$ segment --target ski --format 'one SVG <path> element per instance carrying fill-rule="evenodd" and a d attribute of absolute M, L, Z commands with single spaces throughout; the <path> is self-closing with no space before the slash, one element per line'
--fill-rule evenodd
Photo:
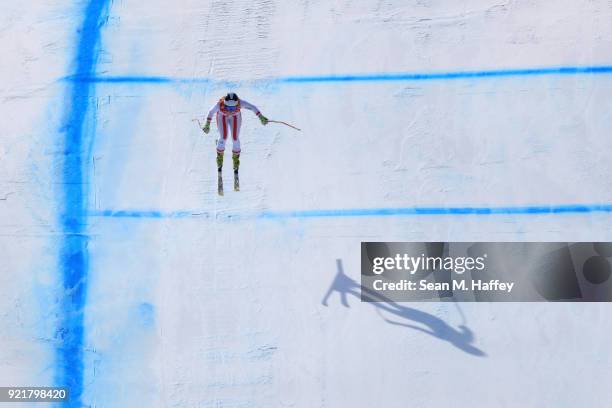
<path fill-rule="evenodd" d="M 224 195 L 223 186 L 222 173 L 220 170 L 218 173 L 218 195 L 222 196 Z"/>
<path fill-rule="evenodd" d="M 234 191 L 240 191 L 239 182 L 239 178 L 238 171 L 235 171 L 234 174 Z"/>

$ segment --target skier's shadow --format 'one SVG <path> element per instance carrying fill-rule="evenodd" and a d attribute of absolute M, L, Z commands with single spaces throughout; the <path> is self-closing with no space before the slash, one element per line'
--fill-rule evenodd
<path fill-rule="evenodd" d="M 349 294 L 361 300 L 360 288 L 372 300 L 371 304 L 379 311 L 388 312 L 400 318 L 397 322 L 381 315 L 386 322 L 395 325 L 406 327 L 423 332 L 450 343 L 464 352 L 477 356 L 487 356 L 484 352 L 473 345 L 474 336 L 471 330 L 464 325 L 460 325 L 456 330 L 441 319 L 435 316 L 422 311 L 401 305 L 367 288 L 363 288 L 344 273 L 341 259 L 337 259 L 337 274 L 322 301 L 323 306 L 328 306 L 328 300 L 334 291 L 339 293 L 341 303 L 346 307 L 350 307 L 347 298 Z"/>

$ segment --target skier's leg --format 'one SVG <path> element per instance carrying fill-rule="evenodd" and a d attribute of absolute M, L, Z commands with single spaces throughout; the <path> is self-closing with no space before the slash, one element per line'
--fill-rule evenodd
<path fill-rule="evenodd" d="M 216 120 L 219 133 L 219 137 L 217 141 L 217 148 L 216 146 L 217 154 L 217 158 L 216 158 L 218 170 L 221 171 L 223 164 L 223 160 L 225 147 L 225 143 L 227 136 L 227 121 L 224 115 L 217 113 Z"/>
<path fill-rule="evenodd" d="M 223 161 L 224 156 L 222 152 L 218 152 L 217 150 L 217 154 L 216 159 L 218 171 L 222 171 Z"/>
<path fill-rule="evenodd" d="M 238 172 L 239 167 L 240 163 L 240 151 L 241 153 L 239 134 L 240 134 L 241 120 L 241 113 L 233 117 L 232 130 L 233 141 L 232 152 L 233 166 L 234 172 Z"/>
<path fill-rule="evenodd" d="M 233 166 L 234 172 L 238 172 L 240 163 L 240 154 L 238 153 L 234 153 L 232 154 Z"/>

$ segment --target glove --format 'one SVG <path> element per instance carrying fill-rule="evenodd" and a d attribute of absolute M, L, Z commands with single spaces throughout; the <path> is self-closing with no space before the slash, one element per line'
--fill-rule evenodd
<path fill-rule="evenodd" d="M 202 129 L 205 134 L 208 134 L 210 130 L 210 121 L 207 120 L 205 125 L 204 125 Z"/>
<path fill-rule="evenodd" d="M 267 125 L 268 121 L 268 120 L 264 115 L 260 114 L 259 116 L 260 122 L 261 120 L 262 125 Z"/>

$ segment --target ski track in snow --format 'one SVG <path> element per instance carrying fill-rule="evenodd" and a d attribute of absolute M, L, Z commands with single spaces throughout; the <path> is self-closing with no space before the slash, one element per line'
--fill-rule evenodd
<path fill-rule="evenodd" d="M 76 392 L 71 406 L 225 407 L 450 406 L 597 406 L 612 400 L 610 390 L 596 386 L 610 376 L 610 315 L 606 304 L 363 304 L 358 300 L 359 242 L 364 241 L 610 240 L 612 192 L 609 131 L 612 119 L 609 113 L 612 5 L 607 1 L 555 2 L 469 0 L 452 4 L 436 1 L 184 1 L 178 3 L 94 0 L 72 4 L 0 5 L 0 37 L 7 43 L 0 84 L 0 105 L 7 120 L 0 122 L 0 255 L 0 385 L 70 383 Z M 229 86 L 271 118 L 295 123 L 303 132 L 272 124 L 263 127 L 249 111 L 243 115 L 240 193 L 231 192 L 229 165 L 225 165 L 226 196 L 217 197 L 214 143 L 216 127 L 205 137 L 191 119 L 202 116 Z M 558 67 L 583 67 L 561 72 Z"/>

